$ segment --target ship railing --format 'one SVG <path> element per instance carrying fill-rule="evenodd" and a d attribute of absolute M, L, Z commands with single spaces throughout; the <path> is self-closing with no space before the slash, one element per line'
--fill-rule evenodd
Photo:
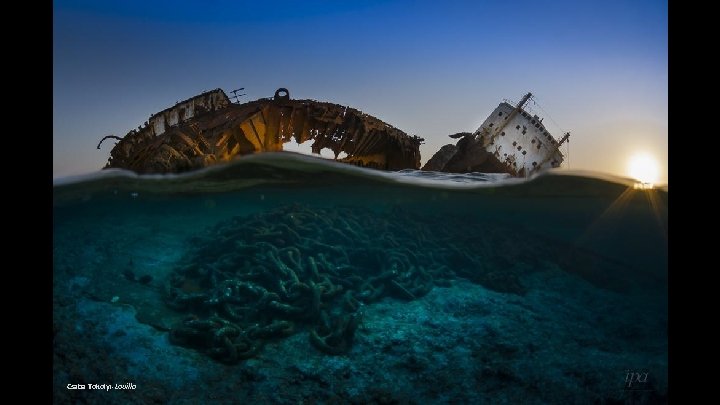
<path fill-rule="evenodd" d="M 526 103 L 526 104 L 523 108 L 523 110 L 527 112 L 528 114 L 537 115 L 536 111 L 534 110 L 530 104 L 531 103 Z"/>
<path fill-rule="evenodd" d="M 527 113 L 533 114 L 537 114 L 534 110 L 530 105 L 530 103 L 526 103 L 524 107 L 523 105 L 523 110 Z M 514 100 L 508 99 L 503 99 L 502 101 L 513 106 L 517 106 L 517 104 Z"/>

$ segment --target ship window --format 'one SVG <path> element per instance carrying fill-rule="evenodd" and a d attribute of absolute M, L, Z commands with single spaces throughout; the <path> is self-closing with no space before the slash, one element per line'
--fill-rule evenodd
<path fill-rule="evenodd" d="M 498 116 L 502 116 L 503 114 L 502 110 L 501 112 L 499 112 Z"/>
<path fill-rule="evenodd" d="M 538 128 L 539 128 L 539 124 L 535 124 L 535 127 Z"/>
<path fill-rule="evenodd" d="M 531 124 L 535 124 L 535 120 L 533 120 L 532 119 Z"/>
<path fill-rule="evenodd" d="M 532 162 L 532 165 L 535 166 L 537 165 L 537 162 Z"/>
<path fill-rule="evenodd" d="M 489 126 L 489 127 L 493 127 L 494 123 L 490 123 Z"/>
<path fill-rule="evenodd" d="M 517 144 L 517 143 L 515 140 L 513 143 L 513 146 L 516 146 Z"/>
<path fill-rule="evenodd" d="M 526 155 L 527 151 L 522 151 L 522 154 L 525 155 Z"/>
<path fill-rule="evenodd" d="M 523 130 L 522 133 L 523 135 L 526 134 L 526 130 Z"/>
<path fill-rule="evenodd" d="M 517 149 L 518 151 L 522 149 L 522 147 L 521 146 L 517 146 Z"/>
<path fill-rule="evenodd" d="M 534 139 L 530 142 L 534 144 L 536 141 L 535 139 Z"/>
<path fill-rule="evenodd" d="M 504 153 L 504 156 L 507 157 L 507 153 Z"/>
<path fill-rule="evenodd" d="M 517 125 L 516 128 L 517 129 L 519 130 L 520 129 L 520 125 Z"/>
<path fill-rule="evenodd" d="M 501 136 L 505 136 L 505 132 L 503 132 L 505 131 L 501 132 Z"/>
<path fill-rule="evenodd" d="M 540 148 L 541 150 L 541 146 L 539 143 L 537 146 L 538 151 Z"/>

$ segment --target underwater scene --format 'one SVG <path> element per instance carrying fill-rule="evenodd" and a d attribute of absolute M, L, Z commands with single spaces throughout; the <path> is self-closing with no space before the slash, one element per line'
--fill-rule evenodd
<path fill-rule="evenodd" d="M 266 153 L 182 175 L 140 175 L 113 169 L 82 177 L 56 180 L 53 189 L 53 392 L 55 403 L 92 404 L 441 404 L 445 403 L 514 404 L 645 404 L 668 403 L 668 306 L 667 189 L 636 187 L 631 180 L 586 173 L 551 172 L 524 181 L 497 174 L 455 174 L 416 171 L 382 172 L 289 153 Z"/>

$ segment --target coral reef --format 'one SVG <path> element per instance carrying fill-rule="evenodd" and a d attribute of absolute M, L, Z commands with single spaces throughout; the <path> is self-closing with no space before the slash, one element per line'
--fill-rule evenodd
<path fill-rule="evenodd" d="M 356 208 L 311 208 L 295 205 L 245 217 L 235 217 L 212 228 L 205 235 L 193 237 L 194 246 L 183 266 L 172 273 L 166 285 L 166 302 L 172 308 L 188 316 L 170 331 L 171 343 L 197 349 L 222 362 L 232 364 L 256 355 L 266 342 L 306 330 L 311 344 L 322 352 L 332 355 L 344 354 L 351 349 L 355 332 L 362 321 L 363 307 L 388 296 L 401 300 L 415 300 L 427 294 L 435 286 L 448 286 L 452 279 L 461 277 L 501 292 L 522 294 L 524 290 L 515 271 L 488 244 L 497 245 L 514 238 L 505 231 L 478 231 L 461 218 L 442 217 L 443 226 L 434 226 L 419 215 L 396 209 L 386 213 Z"/>

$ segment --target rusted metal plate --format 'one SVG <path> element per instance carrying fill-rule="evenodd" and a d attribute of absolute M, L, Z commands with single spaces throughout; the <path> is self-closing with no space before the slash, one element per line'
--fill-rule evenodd
<path fill-rule="evenodd" d="M 257 133 L 252 121 L 253 120 L 246 120 L 240 123 L 240 127 L 246 138 L 254 147 L 256 151 L 263 151 L 263 144 L 258 133 Z"/>
<path fill-rule="evenodd" d="M 106 168 L 115 167 L 130 169 L 140 173 L 173 172 L 191 169 L 197 169 L 216 162 L 228 160 L 235 156 L 254 152 L 282 150 L 282 144 L 294 140 L 299 143 L 314 139 L 313 150 L 318 151 L 326 147 L 332 149 L 336 156 L 343 151 L 349 156 L 342 161 L 386 169 L 395 170 L 407 168 L 419 168 L 420 159 L 419 146 L 423 139 L 416 136 L 410 136 L 376 118 L 350 107 L 311 100 L 293 100 L 286 96 L 258 100 L 242 104 L 223 104 L 222 94 L 213 95 L 220 101 L 207 111 L 195 111 L 194 116 L 182 116 L 177 125 L 158 135 L 154 134 L 152 126 L 141 127 L 130 132 L 115 145 Z M 176 114 L 171 107 L 163 115 Z"/>
<path fill-rule="evenodd" d="M 266 126 L 265 131 L 265 151 L 277 151 L 282 150 L 282 142 L 280 136 L 280 126 L 281 112 L 279 108 L 273 105 L 267 105 L 262 110 L 263 119 Z"/>

